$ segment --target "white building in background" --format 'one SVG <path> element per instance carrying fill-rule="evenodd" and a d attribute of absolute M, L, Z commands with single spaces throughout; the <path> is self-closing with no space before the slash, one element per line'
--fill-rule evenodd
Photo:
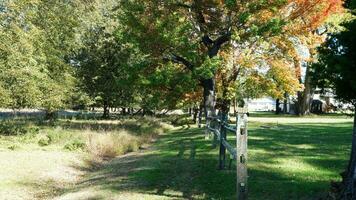
<path fill-rule="evenodd" d="M 270 97 L 262 97 L 264 98 L 252 99 L 246 99 L 245 102 L 247 103 L 247 107 L 249 111 L 274 111 L 275 109 L 276 104 L 276 100 Z"/>
<path fill-rule="evenodd" d="M 320 91 L 322 90 L 317 88 L 314 92 L 311 103 L 312 103 L 310 111 L 314 113 L 319 113 L 332 112 L 338 110 L 345 110 L 349 109 L 351 105 L 342 103 L 338 101 L 335 97 L 334 93 L 330 90 Z M 264 98 L 250 99 L 245 99 L 246 104 L 247 102 L 247 107 L 249 111 L 276 111 L 276 99 L 269 97 L 262 97 Z M 289 96 L 287 99 L 287 106 L 286 104 L 287 113 L 295 114 L 295 102 L 297 101 L 296 96 Z M 284 102 L 282 99 L 280 102 L 280 108 L 282 112 L 284 106 Z"/>

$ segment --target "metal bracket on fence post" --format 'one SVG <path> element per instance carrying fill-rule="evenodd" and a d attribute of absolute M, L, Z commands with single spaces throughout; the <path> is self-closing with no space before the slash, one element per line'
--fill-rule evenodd
<path fill-rule="evenodd" d="M 236 145 L 237 157 L 236 161 L 237 173 L 237 200 L 246 200 L 248 196 L 247 177 L 248 179 L 247 172 L 247 115 L 245 114 L 241 115 L 239 113 L 236 117 Z"/>

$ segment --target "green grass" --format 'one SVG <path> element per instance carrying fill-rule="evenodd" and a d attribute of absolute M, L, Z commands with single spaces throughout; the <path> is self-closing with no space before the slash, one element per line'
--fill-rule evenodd
<path fill-rule="evenodd" d="M 302 118 L 300 117 L 307 118 L 347 118 L 348 116 L 347 114 L 343 113 L 333 113 L 317 114 L 319 115 L 313 114 L 302 116 L 300 116 L 292 114 L 280 114 L 276 115 L 275 112 L 267 111 L 253 111 L 255 112 L 250 112 L 250 116 L 253 117 L 259 117 L 278 118 L 282 118 L 280 117 L 287 118 Z"/>
<path fill-rule="evenodd" d="M 218 162 L 218 148 L 213 148 L 211 140 L 204 140 L 204 131 L 193 126 L 190 128 L 178 127 L 171 131 L 165 132 L 150 147 L 118 157 L 100 166 L 74 165 L 72 167 L 85 175 L 75 184 L 68 184 L 60 188 L 53 187 L 50 191 L 54 191 L 56 199 L 126 199 L 130 200 L 139 199 L 235 199 L 235 184 L 236 176 L 233 163 L 232 170 L 217 170 Z M 339 180 L 339 174 L 344 168 L 348 159 L 352 127 L 351 119 L 337 116 L 333 118 L 316 117 L 310 118 L 250 118 L 249 129 L 249 158 L 248 162 L 249 174 L 249 197 L 253 200 L 306 200 L 317 199 L 327 193 L 331 180 Z M 229 139 L 234 144 L 234 138 L 230 135 Z M 110 130 L 113 125 L 107 126 Z M 81 125 L 86 124 L 84 120 Z M 11 189 L 16 190 L 15 186 Z"/>
<path fill-rule="evenodd" d="M 74 199 L 75 195 L 84 194 L 100 199 L 234 199 L 235 191 L 235 170 L 217 170 L 218 158 L 218 149 L 212 147 L 212 142 L 204 139 L 203 129 L 193 128 L 188 129 L 180 128 L 163 135 L 151 148 L 116 159 L 100 168 L 90 172 L 82 183 L 75 188 L 71 188 L 66 191 L 64 196 L 68 199 Z M 327 193 L 331 180 L 339 180 L 339 173 L 344 169 L 348 157 L 352 125 L 350 121 L 335 123 L 324 123 L 323 117 L 313 123 L 307 123 L 303 120 L 298 118 L 292 118 L 277 126 L 273 124 L 267 124 L 259 122 L 250 122 L 249 127 L 249 195 L 251 200 L 284 200 L 289 199 L 302 200 L 317 199 Z"/>

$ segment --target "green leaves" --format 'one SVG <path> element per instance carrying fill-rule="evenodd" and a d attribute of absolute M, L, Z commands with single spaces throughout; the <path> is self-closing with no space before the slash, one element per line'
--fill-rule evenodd
<path fill-rule="evenodd" d="M 250 17 L 251 15 L 251 13 L 247 12 L 242 12 L 238 17 L 240 23 L 246 23 Z"/>
<path fill-rule="evenodd" d="M 356 53 L 356 20 L 348 22 L 344 24 L 345 30 L 339 33 L 333 34 L 329 39 L 327 43 L 319 49 L 320 54 L 319 58 L 319 62 L 313 65 L 313 71 L 312 71 L 314 82 L 317 85 L 322 88 L 333 88 L 336 92 L 337 97 L 343 101 L 356 105 L 356 59 L 355 61 Z"/>
<path fill-rule="evenodd" d="M 0 81 L 0 105 L 4 106 L 2 107 L 7 107 L 9 105 L 10 101 L 10 96 L 8 90 L 6 90 L 2 84 L 3 84 L 1 80 Z"/>
<path fill-rule="evenodd" d="M 236 0 L 224 0 L 225 5 L 229 8 L 231 9 L 235 8 L 236 4 Z"/>
<path fill-rule="evenodd" d="M 257 31 L 259 35 L 268 34 L 271 36 L 277 35 L 281 33 L 282 33 L 283 28 L 286 24 L 286 23 L 283 19 L 279 18 L 272 18 L 264 25 L 260 27 L 258 31 Z"/>
<path fill-rule="evenodd" d="M 6 100 L 0 100 L 0 106 L 9 106 L 13 108 L 40 107 L 52 111 L 62 108 L 67 104 L 74 86 L 73 71 L 69 63 L 71 55 L 80 46 L 79 41 L 80 28 L 83 18 L 81 18 L 85 7 L 90 7 L 90 4 L 83 5 L 79 0 L 70 2 L 50 1 L 8 1 L 2 5 L 7 11 L 0 13 L 0 20 L 2 27 L 0 30 L 0 67 L 1 71 L 0 78 L 0 86 Z"/>
<path fill-rule="evenodd" d="M 220 57 L 217 56 L 212 58 L 207 57 L 201 65 L 195 69 L 194 74 L 200 79 L 206 79 L 213 78 L 215 73 L 219 67 L 223 67 L 221 65 L 221 61 L 222 61 Z"/>

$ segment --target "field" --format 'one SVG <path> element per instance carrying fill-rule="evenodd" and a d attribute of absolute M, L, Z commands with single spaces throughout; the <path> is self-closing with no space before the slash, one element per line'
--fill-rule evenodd
<path fill-rule="evenodd" d="M 4 199 L 71 199 L 75 200 L 86 199 L 197 199 L 234 199 L 235 189 L 235 181 L 234 162 L 231 169 L 217 171 L 218 157 L 218 149 L 213 147 L 211 140 L 205 140 L 203 129 L 198 129 L 195 125 L 170 127 L 152 126 L 142 124 L 138 127 L 132 127 L 133 119 L 130 126 L 121 121 L 89 122 L 99 128 L 90 127 L 86 121 L 68 122 L 54 126 L 41 125 L 39 136 L 33 137 L 37 139 L 23 139 L 27 136 L 0 136 L 0 196 Z M 318 199 L 326 194 L 332 180 L 339 180 L 339 174 L 344 168 L 347 162 L 351 140 L 352 119 L 342 116 L 315 116 L 310 118 L 278 117 L 265 115 L 252 115 L 249 120 L 249 197 L 253 200 L 283 200 L 290 199 L 301 200 Z M 115 135 L 120 133 L 115 131 L 118 126 L 128 134 L 139 138 L 151 131 L 156 133 L 139 143 L 139 147 L 133 148 L 128 151 L 123 151 L 109 158 L 99 159 L 85 148 L 65 148 L 66 144 L 61 141 L 76 138 L 84 138 L 88 134 L 100 134 L 104 126 Z M 44 146 L 39 145 L 38 141 L 44 134 L 51 132 L 68 133 L 65 138 Z M 64 128 L 66 123 L 77 125 Z"/>

